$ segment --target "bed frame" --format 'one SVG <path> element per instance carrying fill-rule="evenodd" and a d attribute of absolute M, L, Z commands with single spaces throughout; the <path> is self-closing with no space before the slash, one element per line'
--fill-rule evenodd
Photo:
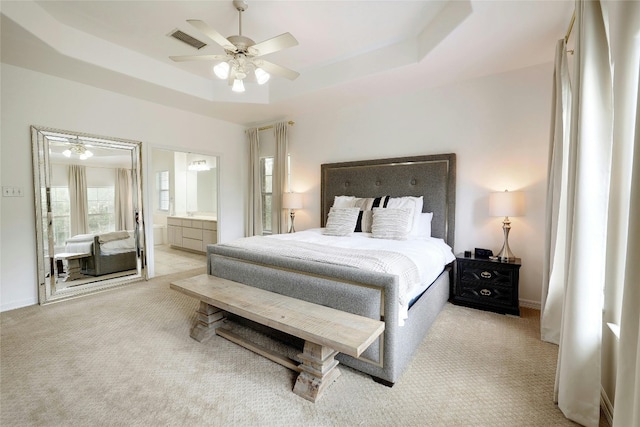
<path fill-rule="evenodd" d="M 376 381 L 391 386 L 399 379 L 438 314 L 448 300 L 451 282 L 449 266 L 409 309 L 409 317 L 403 326 L 398 325 L 398 276 L 378 273 L 342 266 L 255 253 L 222 244 L 208 245 L 207 268 L 209 274 L 345 311 L 385 321 L 385 333 L 361 357 L 355 358 L 342 354 L 337 357 L 341 363 L 371 375 Z M 321 226 L 325 225 L 326 218 L 335 196 L 344 195 L 363 197 L 394 196 L 424 196 L 424 212 L 433 212 L 432 236 L 442 238 L 452 247 L 454 246 L 456 154 L 441 154 L 321 165 Z"/>
<path fill-rule="evenodd" d="M 106 254 L 102 253 L 101 246 L 99 239 L 100 235 L 95 235 L 93 241 L 93 251 L 92 255 L 83 259 L 81 273 L 93 276 L 100 276 L 113 273 L 137 269 L 137 255 L 135 249 L 131 251 L 127 252 L 112 254 Z"/>

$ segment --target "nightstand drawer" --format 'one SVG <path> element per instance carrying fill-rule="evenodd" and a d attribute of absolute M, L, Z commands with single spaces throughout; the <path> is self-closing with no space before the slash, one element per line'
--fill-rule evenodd
<path fill-rule="evenodd" d="M 513 283 L 514 277 L 514 272 L 518 271 L 513 269 L 496 268 L 495 265 L 479 263 L 481 265 L 474 265 L 460 264 L 460 281 L 475 281 L 483 283 L 489 286 L 496 285 L 509 286 Z"/>
<path fill-rule="evenodd" d="M 478 281 L 466 281 L 462 280 L 459 285 L 456 296 L 460 299 L 472 302 L 477 302 L 483 304 L 488 304 L 507 307 L 508 308 L 513 305 L 513 293 L 510 286 L 497 286 L 486 282 Z"/>

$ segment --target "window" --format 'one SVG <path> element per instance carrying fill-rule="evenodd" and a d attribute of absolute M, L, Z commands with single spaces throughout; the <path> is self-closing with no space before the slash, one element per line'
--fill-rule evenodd
<path fill-rule="evenodd" d="M 88 228 L 87 232 L 95 234 L 105 232 L 115 231 L 115 191 L 114 187 L 87 187 L 88 217 Z M 71 237 L 70 214 L 70 204 L 69 189 L 66 187 L 51 187 L 51 199 L 52 221 L 55 248 L 64 248 L 66 240 Z"/>
<path fill-rule="evenodd" d="M 50 192 L 51 198 L 52 224 L 54 242 L 54 247 L 59 248 L 64 247 L 66 241 L 70 236 L 70 210 L 69 189 L 66 187 L 52 187 Z"/>
<path fill-rule="evenodd" d="M 273 167 L 274 157 L 266 157 L 260 159 L 261 178 L 262 187 L 261 191 L 262 209 L 262 216 L 263 234 L 272 234 L 272 198 L 273 176 Z"/>
<path fill-rule="evenodd" d="M 115 231 L 115 194 L 114 187 L 87 187 L 88 216 L 88 229 L 89 233 L 98 233 Z"/>
<path fill-rule="evenodd" d="M 272 203 L 273 179 L 273 173 L 274 157 L 265 157 L 260 159 L 261 178 L 262 188 L 261 194 L 262 206 L 262 216 L 263 234 L 272 234 L 273 230 L 272 220 L 274 217 Z M 288 154 L 287 161 L 287 185 L 290 189 L 291 177 L 291 169 L 290 164 L 291 158 Z"/>
<path fill-rule="evenodd" d="M 161 211 L 169 211 L 169 171 L 161 171 L 156 173 L 156 186 L 158 193 L 158 204 L 157 208 Z"/>

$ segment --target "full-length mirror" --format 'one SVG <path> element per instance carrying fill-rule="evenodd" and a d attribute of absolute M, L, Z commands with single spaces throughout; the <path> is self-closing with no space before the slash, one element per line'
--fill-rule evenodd
<path fill-rule="evenodd" d="M 143 278 L 144 250 L 140 180 L 140 143 L 52 129 L 31 127 L 32 132 L 39 294 L 40 304 L 102 290 Z"/>

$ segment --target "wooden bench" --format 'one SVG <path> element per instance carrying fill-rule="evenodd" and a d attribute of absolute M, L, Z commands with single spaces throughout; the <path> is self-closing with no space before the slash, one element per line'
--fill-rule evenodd
<path fill-rule="evenodd" d="M 200 306 L 197 312 L 197 319 L 191 331 L 191 337 L 200 342 L 216 333 L 289 368 L 299 372 L 293 391 L 300 396 L 313 402 L 320 398 L 325 389 L 340 375 L 334 356 L 339 352 L 358 358 L 384 330 L 384 322 L 296 299 L 214 276 L 204 274 L 170 283 L 171 289 L 184 293 L 200 300 Z M 247 341 L 232 332 L 220 328 L 225 318 L 225 311 L 305 340 L 304 349 L 299 357 L 303 362 L 299 364 L 260 346 Z"/>

